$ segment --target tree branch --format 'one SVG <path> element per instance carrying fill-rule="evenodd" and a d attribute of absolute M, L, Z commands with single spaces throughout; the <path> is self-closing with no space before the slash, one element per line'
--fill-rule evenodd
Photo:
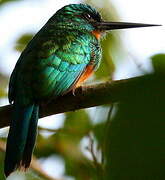
<path fill-rule="evenodd" d="M 51 101 L 51 102 L 41 106 L 40 111 L 40 118 L 51 115 L 71 111 L 77 110 L 79 109 L 92 107 L 106 104 L 110 104 L 116 102 L 122 101 L 130 98 L 130 96 L 134 97 L 137 93 L 150 93 L 150 89 L 156 88 L 156 93 L 160 88 L 162 91 L 162 87 L 165 91 L 165 78 L 162 78 L 162 75 L 149 74 L 151 75 L 147 75 L 128 79 L 102 83 L 84 87 L 77 88 L 74 96 L 71 92 L 54 100 Z M 0 128 L 7 126 L 9 126 L 10 121 L 12 112 L 12 105 L 6 105 L 8 106 L 4 106 L 0 107 Z"/>

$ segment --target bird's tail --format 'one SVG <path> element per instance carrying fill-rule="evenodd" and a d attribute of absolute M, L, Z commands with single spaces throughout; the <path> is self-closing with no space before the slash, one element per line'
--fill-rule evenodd
<path fill-rule="evenodd" d="M 18 168 L 22 168 L 25 169 L 29 167 L 30 166 L 31 158 L 35 142 L 37 132 L 38 114 L 39 110 L 39 106 L 37 105 L 30 105 L 26 107 L 23 107 L 15 103 L 14 106 L 14 111 L 12 120 L 10 126 L 9 135 L 8 135 L 6 151 L 5 161 L 5 165 L 4 170 L 6 177 L 12 172 Z"/>

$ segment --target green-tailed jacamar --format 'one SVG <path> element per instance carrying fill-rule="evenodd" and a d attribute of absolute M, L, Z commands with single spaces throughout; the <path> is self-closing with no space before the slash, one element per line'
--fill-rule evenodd
<path fill-rule="evenodd" d="M 101 50 L 99 40 L 103 33 L 108 30 L 154 26 L 156 25 L 151 24 L 123 23 L 119 22 L 107 22 L 103 21 L 99 13 L 95 9 L 88 5 L 84 4 L 70 4 L 57 11 L 33 38 L 22 53 L 11 75 L 9 86 L 9 102 L 13 104 L 13 113 L 7 143 L 5 162 L 5 167 L 4 171 L 6 176 L 18 168 L 28 168 L 30 164 L 33 150 L 35 143 L 37 131 L 37 127 L 39 108 L 40 103 L 45 100 L 49 100 L 57 97 L 71 90 L 73 90 L 91 75 L 99 66 L 101 58 Z"/>

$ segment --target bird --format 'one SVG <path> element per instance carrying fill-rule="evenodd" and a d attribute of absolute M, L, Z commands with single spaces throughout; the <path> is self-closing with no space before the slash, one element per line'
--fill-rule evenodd
<path fill-rule="evenodd" d="M 63 95 L 70 91 L 73 91 L 79 86 L 97 70 L 100 64 L 102 51 L 100 44 L 100 40 L 105 32 L 117 29 L 158 26 L 154 24 L 128 23 L 129 22 L 108 22 L 103 20 L 99 12 L 93 7 L 87 4 L 70 4 L 61 8 L 52 16 L 35 36 L 31 40 L 21 54 L 10 77 L 8 97 L 10 102 L 13 106 L 13 110 L 7 142 L 4 166 L 4 173 L 7 178 L 13 171 L 20 169 L 27 169 L 30 165 L 31 159 L 35 144 L 37 133 L 37 126 L 39 115 L 39 108 L 43 102 L 52 100 L 53 99 L 58 100 L 58 97 Z"/>

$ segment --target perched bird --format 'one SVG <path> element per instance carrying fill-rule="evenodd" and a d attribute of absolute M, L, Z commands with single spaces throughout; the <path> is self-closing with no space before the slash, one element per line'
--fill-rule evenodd
<path fill-rule="evenodd" d="M 41 102 L 47 101 L 62 95 L 71 90 L 73 90 L 89 77 L 99 66 L 101 58 L 101 50 L 99 42 L 100 38 L 104 32 L 108 30 L 139 27 L 156 26 L 152 24 L 125 23 L 117 22 L 107 22 L 103 21 L 100 14 L 92 7 L 86 4 L 71 4 L 66 6 L 65 6 L 56 12 L 33 38 L 22 53 L 11 75 L 9 86 L 9 102 L 13 104 L 13 115 L 11 121 L 7 144 L 4 170 L 6 177 L 12 172 L 18 168 L 28 168 L 31 162 L 31 158 L 35 143 L 37 131 L 37 126 L 39 110 L 39 106 Z"/>

